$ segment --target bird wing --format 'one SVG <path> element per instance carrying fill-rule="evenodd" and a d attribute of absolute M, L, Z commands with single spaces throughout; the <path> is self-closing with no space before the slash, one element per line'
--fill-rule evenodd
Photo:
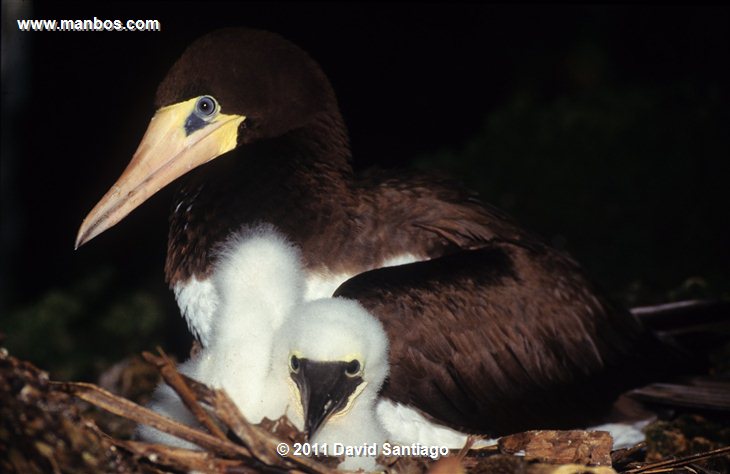
<path fill-rule="evenodd" d="M 655 354 L 662 346 L 646 332 L 633 316 L 603 300 L 575 263 L 549 248 L 512 241 L 493 239 L 477 249 L 459 252 L 428 261 L 374 270 L 357 275 L 341 285 L 333 296 L 355 299 L 382 321 L 390 340 L 390 376 L 381 394 L 396 402 L 416 407 L 434 421 L 462 431 L 496 435 L 536 428 L 559 428 L 587 422 L 586 415 L 596 415 L 607 407 L 624 385 L 637 383 L 634 374 L 645 374 L 647 353 Z"/>
<path fill-rule="evenodd" d="M 497 208 L 481 201 L 477 194 L 467 189 L 459 182 L 432 172 L 401 170 L 396 174 L 372 168 L 358 183 L 363 191 L 360 195 L 364 201 L 375 200 L 374 204 L 366 202 L 367 209 L 362 209 L 367 216 L 376 211 L 381 221 L 389 222 L 391 234 L 403 231 L 412 236 L 411 226 L 425 230 L 441 239 L 450 246 L 457 249 L 469 249 L 479 247 L 483 242 L 496 238 L 518 240 L 528 242 L 540 242 L 539 238 L 518 224 L 509 216 Z M 400 223 L 403 228 L 398 229 L 396 223 Z"/>

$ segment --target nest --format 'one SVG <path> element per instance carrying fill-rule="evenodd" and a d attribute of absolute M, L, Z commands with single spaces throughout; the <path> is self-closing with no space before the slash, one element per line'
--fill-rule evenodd
<path fill-rule="evenodd" d="M 48 375 L 27 362 L 11 356 L 0 347 L 0 471 L 26 473 L 162 473 L 194 471 L 216 473 L 335 473 L 339 459 L 302 457 L 287 453 L 282 455 L 276 448 L 282 443 L 290 445 L 305 439 L 285 418 L 254 425 L 248 422 L 224 391 L 212 389 L 179 373 L 174 364 L 165 354 L 144 354 L 145 359 L 156 368 L 198 420 L 200 428 L 193 428 L 168 418 L 94 384 L 50 381 Z M 701 453 L 649 462 L 645 442 L 629 450 L 611 452 L 612 439 L 608 433 L 577 431 L 532 431 L 502 438 L 496 447 L 478 450 L 470 449 L 473 439 L 461 450 L 437 461 L 426 458 L 381 458 L 380 463 L 391 473 L 412 473 L 453 474 L 467 472 L 531 473 L 574 472 L 649 474 L 664 472 L 708 472 L 708 460 L 726 469 L 730 447 L 722 447 Z M 145 424 L 200 446 L 202 450 L 191 450 L 115 437 L 101 430 L 90 414 L 87 404 L 133 423 Z"/>

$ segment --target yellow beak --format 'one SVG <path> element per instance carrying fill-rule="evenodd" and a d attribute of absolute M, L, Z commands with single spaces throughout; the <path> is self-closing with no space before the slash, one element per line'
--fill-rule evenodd
<path fill-rule="evenodd" d="M 244 116 L 218 113 L 207 125 L 187 135 L 185 131 L 185 122 L 193 111 L 198 98 L 186 101 L 159 109 L 153 117 L 143 138 L 131 161 L 117 181 L 102 198 L 85 218 L 79 230 L 76 241 L 77 248 L 118 223 L 133 210 L 169 183 L 193 169 L 235 148 L 237 141 L 237 132 L 239 124 L 245 120 Z"/>

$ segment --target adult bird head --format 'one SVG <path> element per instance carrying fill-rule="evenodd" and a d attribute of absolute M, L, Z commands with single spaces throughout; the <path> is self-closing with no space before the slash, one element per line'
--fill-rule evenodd
<path fill-rule="evenodd" d="M 232 150 L 258 141 L 283 135 L 293 130 L 304 127 L 324 114 L 338 113 L 335 95 L 328 80 L 318 65 L 301 49 L 277 35 L 269 32 L 237 28 L 214 31 L 192 43 L 173 66 L 159 87 L 156 96 L 156 110 L 138 148 L 124 172 L 83 221 L 77 236 L 76 248 L 113 226 L 160 189 L 191 170 Z"/>
<path fill-rule="evenodd" d="M 311 440 L 325 424 L 337 418 L 344 417 L 357 406 L 373 409 L 376 397 L 388 373 L 388 340 L 381 323 L 354 301 L 341 298 L 329 298 L 310 302 L 296 309 L 283 335 L 288 344 L 288 362 L 289 375 L 295 387 L 295 396 L 301 404 L 305 432 Z"/>

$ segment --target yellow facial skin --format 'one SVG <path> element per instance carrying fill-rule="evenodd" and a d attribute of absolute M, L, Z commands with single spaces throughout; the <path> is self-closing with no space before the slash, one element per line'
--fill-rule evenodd
<path fill-rule="evenodd" d="M 363 381 L 353 392 L 348 398 L 347 404 L 339 411 L 332 414 L 330 420 L 339 418 L 347 414 L 351 409 L 355 399 L 361 394 L 368 384 L 368 382 L 363 379 Z M 363 376 L 365 369 L 365 365 L 363 361 L 363 357 L 359 354 L 353 354 L 344 358 L 343 361 L 347 361 L 356 360 L 360 362 L 360 371 L 356 375 Z"/>
<path fill-rule="evenodd" d="M 199 97 L 191 99 L 159 109 L 152 118 L 139 146 L 132 159 L 120 177 L 85 218 L 78 232 L 76 243 L 77 248 L 118 223 L 133 210 L 165 186 L 191 170 L 235 148 L 237 143 L 238 126 L 245 120 L 246 116 L 222 114 L 220 108 L 206 120 L 207 125 L 187 135 L 185 129 L 186 121 L 194 111 Z"/>
<path fill-rule="evenodd" d="M 330 421 L 343 417 L 350 411 L 355 400 L 362 392 L 366 387 L 368 383 L 364 380 L 355 390 L 348 398 L 347 404 L 340 410 L 332 414 L 329 418 Z"/>

